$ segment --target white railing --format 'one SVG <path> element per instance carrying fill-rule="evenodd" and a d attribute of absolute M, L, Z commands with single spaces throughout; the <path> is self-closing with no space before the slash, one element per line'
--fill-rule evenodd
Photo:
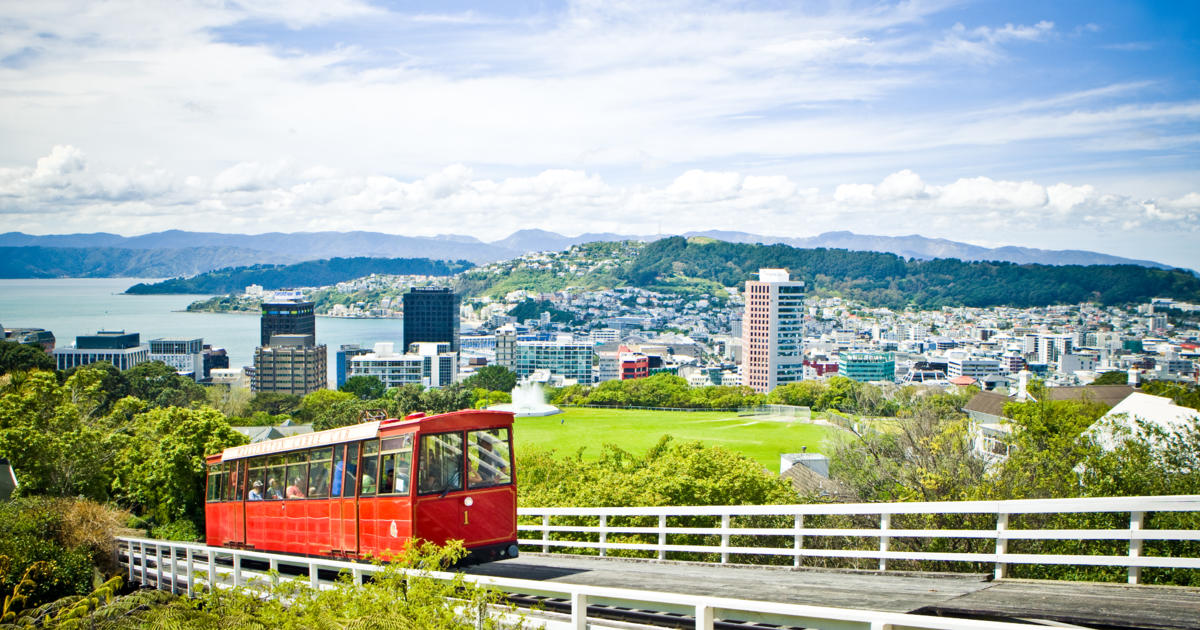
<path fill-rule="evenodd" d="M 559 621 L 533 619 L 535 626 L 581 630 L 590 627 L 588 606 L 611 606 L 692 616 L 696 630 L 712 630 L 717 619 L 833 630 L 1028 630 L 1027 624 L 972 620 L 889 612 L 778 603 L 505 578 L 466 576 L 467 581 L 503 593 L 556 598 L 570 607 L 569 618 Z M 198 544 L 131 538 L 118 538 L 118 558 L 127 567 L 129 582 L 193 596 L 202 588 L 226 588 L 265 583 L 281 579 L 277 571 L 280 566 L 299 567 L 313 588 L 331 588 L 331 583 L 318 577 L 321 570 L 349 573 L 361 585 L 364 576 L 382 570 L 378 565 L 210 547 Z M 246 559 L 266 562 L 272 573 L 244 568 Z M 428 572 L 417 574 L 440 580 L 455 579 L 455 573 Z"/>
<path fill-rule="evenodd" d="M 720 554 L 720 562 L 729 563 L 731 555 L 790 557 L 794 566 L 801 566 L 805 558 L 878 559 L 878 570 L 887 570 L 890 560 L 987 563 L 993 565 L 996 578 L 1004 578 L 1009 565 L 1079 565 L 1127 568 L 1129 584 L 1139 583 L 1142 567 L 1186 569 L 1200 569 L 1200 557 L 1143 556 L 1143 541 L 1200 541 L 1200 531 L 1193 529 L 1144 529 L 1145 515 L 1151 512 L 1200 512 L 1200 495 L 918 503 L 831 504 L 771 506 L 594 508 L 520 508 L 518 514 L 527 521 L 536 517 L 540 522 L 519 524 L 522 549 L 547 553 L 563 549 L 592 549 L 604 556 L 617 549 L 647 552 L 665 560 L 669 553 Z M 1128 527 L 1085 529 L 1011 529 L 1009 519 L 1020 515 L 1091 514 L 1097 513 L 1128 513 Z M 1009 553 L 1008 544 L 1015 540 L 1119 541 L 1128 543 L 1125 555 L 1062 555 L 1038 553 Z M 893 517 L 903 515 L 932 515 L 991 516 L 988 529 L 910 529 L 893 527 Z M 902 551 L 890 549 L 895 539 L 940 539 L 991 540 L 989 553 Z M 870 517 L 877 527 L 807 527 L 804 519 L 831 515 Z M 749 516 L 771 516 L 789 518 L 791 527 L 735 527 L 734 518 Z M 829 537 L 824 542 L 876 538 L 879 546 L 868 549 L 843 542 L 844 548 L 805 546 L 805 537 Z M 784 537 L 786 544 L 778 546 L 731 546 L 732 536 Z M 721 523 L 715 527 L 690 527 L 670 523 L 680 517 L 708 517 Z M 614 526 L 611 519 L 629 517 L 657 518 L 654 526 Z M 612 542 L 611 537 L 624 534 L 657 535 L 657 542 Z M 670 536 L 703 535 L 711 542 L 671 544 Z M 554 518 L 591 521 L 596 525 L 554 524 Z M 571 540 L 555 534 L 585 534 L 588 540 Z"/>

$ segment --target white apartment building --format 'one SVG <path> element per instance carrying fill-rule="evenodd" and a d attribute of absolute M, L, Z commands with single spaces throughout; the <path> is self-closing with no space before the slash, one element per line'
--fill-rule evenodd
<path fill-rule="evenodd" d="M 379 342 L 374 345 L 374 351 L 349 358 L 348 362 L 347 377 L 360 376 L 375 376 L 387 387 L 398 387 L 409 384 L 418 384 L 428 387 L 444 387 L 453 383 L 457 375 L 457 358 L 455 353 L 446 351 L 448 344 L 418 342 L 411 345 L 412 352 L 401 354 L 394 351 L 394 344 L 390 342 Z"/>
<path fill-rule="evenodd" d="M 804 282 L 791 281 L 787 270 L 763 268 L 758 272 L 759 280 L 746 282 L 743 322 L 743 372 L 745 384 L 762 393 L 767 393 L 779 385 L 804 380 L 802 326 L 804 307 Z"/>
<path fill-rule="evenodd" d="M 545 370 L 564 379 L 584 384 L 591 384 L 593 380 L 593 368 L 594 346 L 589 342 L 559 341 L 518 341 L 515 345 L 515 371 L 519 378 L 531 377 L 535 371 Z"/>
<path fill-rule="evenodd" d="M 190 376 L 197 381 L 204 377 L 203 338 L 166 337 L 149 340 L 150 353 L 149 357 L 150 361 L 160 361 L 172 367 L 179 373 Z"/>
<path fill-rule="evenodd" d="M 951 378 L 962 376 L 977 378 L 982 378 L 989 375 L 1006 373 L 1007 368 L 1000 360 L 970 357 L 952 357 L 947 362 L 947 376 Z"/>

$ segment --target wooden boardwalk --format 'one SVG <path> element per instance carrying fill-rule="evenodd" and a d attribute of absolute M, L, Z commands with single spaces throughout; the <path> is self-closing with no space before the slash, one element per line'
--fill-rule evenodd
<path fill-rule="evenodd" d="M 1200 630 L 1200 589 L 1109 584 L 1011 580 L 992 581 L 988 575 L 891 573 L 805 569 L 745 567 L 696 563 L 656 562 L 560 555 L 526 554 L 518 558 L 471 567 L 466 571 L 472 574 L 765 601 L 997 620 L 1033 620 L 1100 628 L 1132 628 L 1150 630 Z"/>

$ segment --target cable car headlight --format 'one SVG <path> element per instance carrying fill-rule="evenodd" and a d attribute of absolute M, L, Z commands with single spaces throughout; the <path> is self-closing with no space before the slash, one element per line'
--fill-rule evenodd
<path fill-rule="evenodd" d="M 473 498 L 471 497 L 467 497 L 465 498 L 464 499 L 464 505 L 469 507 L 473 505 Z"/>

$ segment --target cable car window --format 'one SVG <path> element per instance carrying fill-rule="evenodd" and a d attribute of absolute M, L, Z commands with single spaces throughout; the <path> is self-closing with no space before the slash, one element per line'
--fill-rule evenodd
<path fill-rule="evenodd" d="M 469 457 L 468 488 L 487 487 L 511 483 L 511 470 L 509 428 L 499 428 L 468 432 L 468 451 Z"/>
<path fill-rule="evenodd" d="M 287 484 L 285 494 L 285 499 L 300 499 L 305 498 L 308 486 L 308 451 L 300 451 L 287 454 Z"/>
<path fill-rule="evenodd" d="M 267 457 L 257 457 L 249 460 L 248 464 L 249 472 L 247 477 L 245 501 L 260 501 L 265 499 L 266 494 L 265 481 L 267 466 Z"/>
<path fill-rule="evenodd" d="M 372 440 L 365 443 L 363 447 L 362 475 L 359 493 L 360 496 L 374 496 L 376 493 L 377 471 L 379 446 L 378 440 Z"/>
<path fill-rule="evenodd" d="M 359 448 L 357 443 L 346 445 L 346 457 L 345 474 L 341 484 L 346 498 L 353 498 L 355 495 L 355 490 L 357 481 L 358 463 L 358 452 Z"/>
<path fill-rule="evenodd" d="M 331 460 L 332 456 L 332 447 L 311 450 L 307 498 L 328 498 Z"/>
<path fill-rule="evenodd" d="M 239 460 L 230 463 L 228 469 L 227 482 L 223 498 L 226 501 L 231 501 L 240 500 L 241 496 L 240 487 L 240 483 L 244 475 L 244 460 Z"/>
<path fill-rule="evenodd" d="M 424 494 L 444 493 L 462 489 L 463 451 L 461 433 L 445 433 L 421 436 L 419 493 Z"/>
<path fill-rule="evenodd" d="M 284 457 L 281 455 L 273 455 L 268 458 L 268 480 L 266 486 L 266 492 L 265 499 L 270 500 L 280 500 L 284 499 L 286 478 L 286 468 L 284 464 Z"/>
<path fill-rule="evenodd" d="M 345 470 L 345 445 L 339 445 L 333 448 L 333 460 L 332 477 L 330 489 L 330 495 L 333 497 L 341 497 L 343 481 Z"/>
<path fill-rule="evenodd" d="M 406 495 L 410 493 L 411 482 L 412 434 L 381 440 L 380 479 L 379 494 Z"/>
<path fill-rule="evenodd" d="M 206 499 L 210 502 L 218 500 L 221 486 L 222 486 L 222 467 L 218 464 L 208 466 L 208 479 Z"/>

